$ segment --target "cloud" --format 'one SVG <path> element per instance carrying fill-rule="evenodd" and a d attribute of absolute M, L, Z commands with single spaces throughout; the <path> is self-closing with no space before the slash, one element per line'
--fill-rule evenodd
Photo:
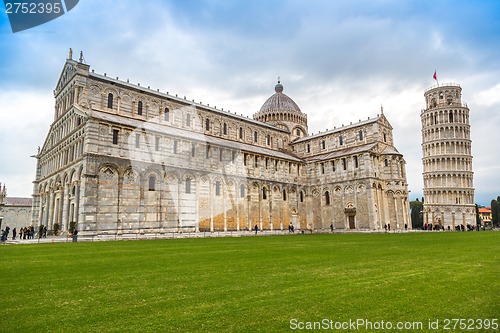
<path fill-rule="evenodd" d="M 432 75 L 437 68 L 439 81 L 460 83 L 463 88 L 463 100 L 470 105 L 475 175 L 476 198 L 487 203 L 487 197 L 500 190 L 500 180 L 495 166 L 500 164 L 499 157 L 489 151 L 492 142 L 500 141 L 495 125 L 499 123 L 500 93 L 500 66 L 497 61 L 500 54 L 500 8 L 495 0 L 472 3 L 461 1 L 326 1 L 207 1 L 88 1 L 81 2 L 69 13 L 45 25 L 13 35 L 5 22 L 0 22 L 0 60 L 0 144 L 15 141 L 17 149 L 8 147 L 12 162 L 0 164 L 0 181 L 7 181 L 10 189 L 20 180 L 16 175 L 25 174 L 26 186 L 15 195 L 30 196 L 34 170 L 31 158 L 17 156 L 33 154 L 33 149 L 42 144 L 52 118 L 53 102 L 52 91 L 59 77 L 69 47 L 73 47 L 75 58 L 82 49 L 86 61 L 97 72 L 164 91 L 249 116 L 258 111 L 266 99 L 273 94 L 277 76 L 281 76 L 285 91 L 308 115 L 310 133 L 376 116 L 381 107 L 394 128 L 395 145 L 406 158 L 408 180 L 413 196 L 422 196 L 420 112 L 424 105 L 423 91 L 433 84 Z"/>

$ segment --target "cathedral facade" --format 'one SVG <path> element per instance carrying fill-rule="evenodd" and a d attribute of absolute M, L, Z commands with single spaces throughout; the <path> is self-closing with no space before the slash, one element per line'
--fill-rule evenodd
<path fill-rule="evenodd" d="M 56 222 L 63 231 L 75 227 L 84 234 L 146 233 L 248 230 L 257 225 L 260 230 L 283 230 L 292 225 L 297 229 L 327 229 L 378 230 L 389 224 L 392 229 L 410 227 L 408 196 L 404 159 L 394 146 L 392 128 L 383 113 L 373 118 L 312 135 L 308 134 L 307 116 L 292 99 L 283 93 L 283 86 L 278 82 L 275 92 L 251 118 L 199 103 L 96 73 L 88 65 L 68 58 L 54 92 L 55 100 L 54 119 L 44 143 L 37 155 L 38 162 L 34 184 L 32 222 L 34 226 L 45 225 L 51 230 Z"/>

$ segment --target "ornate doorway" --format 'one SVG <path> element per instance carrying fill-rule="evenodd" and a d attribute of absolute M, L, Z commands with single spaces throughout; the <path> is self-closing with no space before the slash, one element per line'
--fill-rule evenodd
<path fill-rule="evenodd" d="M 356 209 L 352 203 L 347 203 L 346 207 L 345 207 L 344 211 L 346 215 L 348 223 L 348 226 L 346 226 L 350 229 L 356 229 L 355 221 Z"/>

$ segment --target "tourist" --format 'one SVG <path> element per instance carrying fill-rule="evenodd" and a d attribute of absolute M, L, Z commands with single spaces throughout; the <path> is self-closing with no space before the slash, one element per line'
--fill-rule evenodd
<path fill-rule="evenodd" d="M 258 228 L 259 230 L 257 223 L 254 228 L 255 232 L 256 235 L 258 231 Z"/>
<path fill-rule="evenodd" d="M 15 240 L 16 238 L 17 232 L 17 228 L 14 228 L 13 231 L 13 235 L 12 239 Z"/>

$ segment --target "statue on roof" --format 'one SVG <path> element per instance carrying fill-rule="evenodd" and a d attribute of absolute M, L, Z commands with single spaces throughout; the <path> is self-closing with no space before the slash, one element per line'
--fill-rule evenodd
<path fill-rule="evenodd" d="M 73 52 L 71 47 L 69 50 L 69 54 L 68 59 L 72 60 L 72 56 Z"/>

